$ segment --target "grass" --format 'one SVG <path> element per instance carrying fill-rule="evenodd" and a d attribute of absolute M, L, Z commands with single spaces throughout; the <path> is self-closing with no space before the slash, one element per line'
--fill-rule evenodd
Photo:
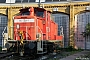
<path fill-rule="evenodd" d="M 78 52 L 80 52 L 78 49 L 77 51 L 68 51 L 68 52 L 67 51 L 63 51 L 63 52 L 59 53 L 55 57 L 52 58 L 49 57 L 49 59 L 46 60 L 59 60 L 68 56 L 69 56 Z M 56 57 L 56 58 L 55 58 Z"/>
<path fill-rule="evenodd" d="M 57 53 L 58 53 L 56 56 L 56 58 L 53 57 L 46 60 L 61 60 L 59 59 L 64 58 L 71 55 L 76 53 L 82 51 L 82 49 L 77 49 L 79 50 L 72 48 L 74 47 L 70 46 L 66 48 L 55 48 L 57 49 L 56 52 Z"/>

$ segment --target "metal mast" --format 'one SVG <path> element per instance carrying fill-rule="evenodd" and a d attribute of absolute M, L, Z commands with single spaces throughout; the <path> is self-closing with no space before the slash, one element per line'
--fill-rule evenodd
<path fill-rule="evenodd" d="M 39 0 L 38 7 L 40 7 L 41 1 Z"/>

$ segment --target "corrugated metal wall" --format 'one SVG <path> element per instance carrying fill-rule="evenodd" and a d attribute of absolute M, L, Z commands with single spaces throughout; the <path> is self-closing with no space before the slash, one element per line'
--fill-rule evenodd
<path fill-rule="evenodd" d="M 63 45 L 66 47 L 68 47 L 69 39 L 69 16 L 64 14 L 53 14 L 53 15 L 55 21 L 58 25 L 58 35 L 60 35 L 60 27 L 62 26 L 63 27 L 64 39 L 65 44 Z"/>
<path fill-rule="evenodd" d="M 87 36 L 86 38 L 86 42 L 85 44 L 85 39 L 82 35 L 82 32 L 86 31 L 85 30 L 85 28 L 86 24 L 90 23 L 90 12 L 85 12 L 87 13 L 82 13 L 75 16 L 75 38 L 76 46 L 80 48 L 85 49 L 85 45 L 86 45 L 86 49 L 90 49 L 90 36 Z"/>
<path fill-rule="evenodd" d="M 3 42 L 3 38 L 2 33 L 4 30 L 4 29 L 7 25 L 7 20 L 8 22 L 7 16 L 1 15 L 0 16 L 0 46 L 2 46 Z M 7 30 L 4 31 L 7 32 Z"/>

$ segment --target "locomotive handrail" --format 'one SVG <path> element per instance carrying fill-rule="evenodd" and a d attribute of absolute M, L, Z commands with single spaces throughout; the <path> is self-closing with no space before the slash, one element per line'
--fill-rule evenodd
<path fill-rule="evenodd" d="M 4 49 L 4 42 L 5 44 L 4 39 L 4 35 L 5 31 L 7 28 L 7 26 L 6 26 L 3 31 L 2 34 L 2 46 Z"/>
<path fill-rule="evenodd" d="M 39 41 L 42 42 L 42 48 L 41 46 L 42 50 L 43 53 L 43 33 L 39 26 L 36 27 L 39 28 L 40 31 L 42 35 L 42 39 Z M 38 32 L 37 31 L 37 33 L 38 33 Z"/>
<path fill-rule="evenodd" d="M 40 40 L 43 40 L 43 33 L 39 26 L 19 26 L 22 27 L 28 27 L 26 29 L 30 27 L 37 27 L 40 31 L 42 35 L 42 39 Z M 14 26 L 12 27 L 17 27 L 15 26 Z M 27 32 L 26 35 L 27 37 Z M 17 29 L 16 30 L 17 32 Z"/>
<path fill-rule="evenodd" d="M 26 29 L 26 40 L 28 40 L 27 37 L 27 28 L 30 27 L 35 27 L 33 26 L 19 26 L 21 27 L 25 27 Z M 13 28 L 15 27 L 17 26 L 13 26 Z M 16 39 L 17 41 L 17 37 L 16 35 Z M 16 31 L 17 32 L 17 28 Z M 16 33 L 16 34 L 17 34 L 18 33 Z"/>
<path fill-rule="evenodd" d="M 6 26 L 3 31 L 2 34 L 3 35 L 7 27 L 8 26 Z"/>
<path fill-rule="evenodd" d="M 42 36 L 42 39 L 40 40 L 43 40 L 43 33 L 41 29 L 39 28 L 41 27 L 36 26 L 38 27 L 41 32 Z"/>

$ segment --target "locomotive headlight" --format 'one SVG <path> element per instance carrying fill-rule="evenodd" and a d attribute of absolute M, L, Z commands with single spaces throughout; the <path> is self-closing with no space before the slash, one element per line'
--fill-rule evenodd
<path fill-rule="evenodd" d="M 20 27 L 19 23 L 18 25 L 17 23 L 16 28 L 19 29 Z"/>

